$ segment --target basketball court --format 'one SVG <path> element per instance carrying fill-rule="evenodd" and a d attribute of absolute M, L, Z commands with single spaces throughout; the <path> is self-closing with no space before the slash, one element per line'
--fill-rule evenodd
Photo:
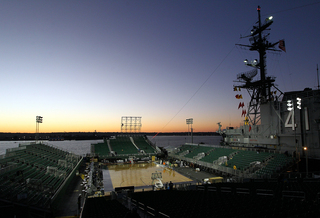
<path fill-rule="evenodd" d="M 107 167 L 108 168 L 103 170 L 103 179 L 105 192 L 113 191 L 117 187 L 135 186 L 135 190 L 147 189 L 152 188 L 152 175 L 156 173 L 162 176 L 162 180 L 163 184 L 169 183 L 171 180 L 174 184 L 179 183 L 179 184 L 183 183 L 192 182 L 192 180 L 182 175 L 174 170 L 162 165 L 154 163 L 137 163 L 135 164 L 125 164 L 111 165 Z"/>

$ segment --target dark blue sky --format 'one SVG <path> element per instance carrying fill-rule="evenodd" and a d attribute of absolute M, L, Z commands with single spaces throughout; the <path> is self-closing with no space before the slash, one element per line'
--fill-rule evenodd
<path fill-rule="evenodd" d="M 237 43 L 248 44 L 248 39 L 240 39 L 240 34 L 247 35 L 257 20 L 257 5 L 261 6 L 262 19 L 273 15 L 274 24 L 272 25 L 269 40 L 275 42 L 285 38 L 287 53 L 268 53 L 267 66 L 267 74 L 277 76 L 278 88 L 284 91 L 301 90 L 306 87 L 317 88 L 316 66 L 320 61 L 319 49 L 320 45 L 320 1 L 273 1 L 186 1 L 147 0 L 143 1 L 3 1 L 0 8 L 1 46 L 0 60 L 1 78 L 0 83 L 2 108 L 0 114 L 0 132 L 33 132 L 35 116 L 40 115 L 44 117 L 44 122 L 40 127 L 43 132 L 62 131 L 120 131 L 121 116 L 142 116 L 142 131 L 187 131 L 186 118 L 194 118 L 194 131 L 216 131 L 216 122 L 222 122 L 223 127 L 230 125 L 237 126 L 242 122 L 241 113 L 238 109 L 239 100 L 234 98 L 233 85 L 237 74 L 251 69 L 242 63 L 244 59 L 252 60 L 258 58 L 257 52 L 251 52 L 234 45 Z M 244 103 L 249 101 L 248 95 L 243 91 Z"/>

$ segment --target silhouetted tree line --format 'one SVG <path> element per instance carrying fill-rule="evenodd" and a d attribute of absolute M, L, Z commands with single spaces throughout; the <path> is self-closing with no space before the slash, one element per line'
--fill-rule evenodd
<path fill-rule="evenodd" d="M 39 140 L 50 140 L 54 141 L 63 140 L 88 140 L 103 139 L 107 139 L 111 137 L 111 136 L 122 135 L 135 136 L 133 135 L 155 136 L 155 135 L 160 136 L 185 136 L 188 134 L 185 132 L 173 132 L 157 133 L 153 132 L 143 133 L 132 133 L 110 132 L 62 132 L 62 133 L 59 132 L 55 133 L 39 133 Z M 36 136 L 36 133 L 0 133 L 0 141 L 22 141 L 35 140 Z M 215 136 L 220 134 L 213 132 L 196 132 L 192 134 L 195 136 Z"/>

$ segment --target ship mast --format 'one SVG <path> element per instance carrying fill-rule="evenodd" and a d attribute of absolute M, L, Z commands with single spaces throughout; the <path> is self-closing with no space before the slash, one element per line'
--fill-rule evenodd
<path fill-rule="evenodd" d="M 260 68 L 260 74 L 262 89 L 261 88 L 262 94 L 261 92 L 262 96 L 266 96 L 265 78 L 265 58 L 266 52 L 265 47 L 262 41 L 262 37 L 261 23 L 260 6 L 259 5 L 257 9 L 258 13 L 258 18 L 259 26 L 259 30 L 261 30 L 261 31 L 257 31 L 259 32 L 258 47 L 257 51 L 259 52 Z"/>
<path fill-rule="evenodd" d="M 274 88 L 279 91 L 278 95 L 283 93 L 274 85 L 275 77 L 266 76 L 266 51 L 270 50 L 279 52 L 281 51 L 274 48 L 279 42 L 274 43 L 270 43 L 267 39 L 270 33 L 265 33 L 273 22 L 272 20 L 272 16 L 266 19 L 264 23 L 261 22 L 260 7 L 259 5 L 257 9 L 258 15 L 258 21 L 251 31 L 251 34 L 247 36 L 241 38 L 249 38 L 250 45 L 236 44 L 240 46 L 249 48 L 250 51 L 257 51 L 259 54 L 259 60 L 255 59 L 256 60 L 249 62 L 248 60 L 244 60 L 246 65 L 254 68 L 253 70 L 246 72 L 238 74 L 236 83 L 242 83 L 236 86 L 247 90 L 251 98 L 246 116 L 247 123 L 251 125 L 255 125 L 259 124 L 261 119 L 260 114 L 260 105 L 278 99 L 276 92 L 272 92 L 270 88 Z M 255 77 L 259 69 L 260 73 L 260 79 L 253 81 L 253 77 Z"/>

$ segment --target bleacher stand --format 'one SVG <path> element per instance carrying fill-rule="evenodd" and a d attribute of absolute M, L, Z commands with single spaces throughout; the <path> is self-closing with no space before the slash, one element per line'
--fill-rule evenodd
<path fill-rule="evenodd" d="M 193 144 L 186 144 L 178 148 L 176 152 L 169 155 L 175 158 L 194 163 L 196 161 L 197 164 L 205 166 L 217 170 L 221 170 L 225 173 L 234 173 L 233 175 L 245 174 L 253 178 L 261 178 L 270 177 L 274 174 L 280 172 L 290 165 L 292 165 L 294 161 L 293 157 L 289 157 L 286 155 L 273 152 L 244 150 L 233 149 L 229 147 L 225 148 L 218 146 L 211 147 L 209 146 L 201 146 Z"/>
<path fill-rule="evenodd" d="M 113 138 L 106 140 L 102 143 L 91 144 L 91 154 L 92 154 L 100 159 L 104 159 L 104 161 L 108 161 L 127 160 L 132 157 L 135 157 L 135 159 L 146 159 L 146 158 L 150 159 L 151 156 L 155 156 L 162 151 L 154 145 L 143 136 L 135 135 L 131 136 L 127 135 L 120 135 Z"/>
<path fill-rule="evenodd" d="M 12 202 L 14 204 L 27 205 L 46 210 L 49 210 L 53 205 L 63 185 L 67 180 L 71 179 L 71 174 L 75 173 L 75 168 L 78 166 L 82 159 L 81 157 L 51 146 L 43 144 L 31 143 L 27 145 L 21 145 L 18 148 L 8 149 L 6 153 L 0 161 L 1 166 L 0 175 L 0 201 Z"/>
<path fill-rule="evenodd" d="M 132 138 L 132 139 L 135 144 L 139 149 L 144 151 L 146 153 L 155 153 L 156 151 L 156 150 L 153 146 L 149 144 L 143 136 L 135 136 L 133 137 Z"/>
<path fill-rule="evenodd" d="M 125 136 L 117 136 L 116 139 L 111 139 L 110 141 L 110 145 L 112 149 L 117 155 L 120 154 L 136 154 L 138 153 L 138 149 L 133 145 L 129 137 Z"/>

